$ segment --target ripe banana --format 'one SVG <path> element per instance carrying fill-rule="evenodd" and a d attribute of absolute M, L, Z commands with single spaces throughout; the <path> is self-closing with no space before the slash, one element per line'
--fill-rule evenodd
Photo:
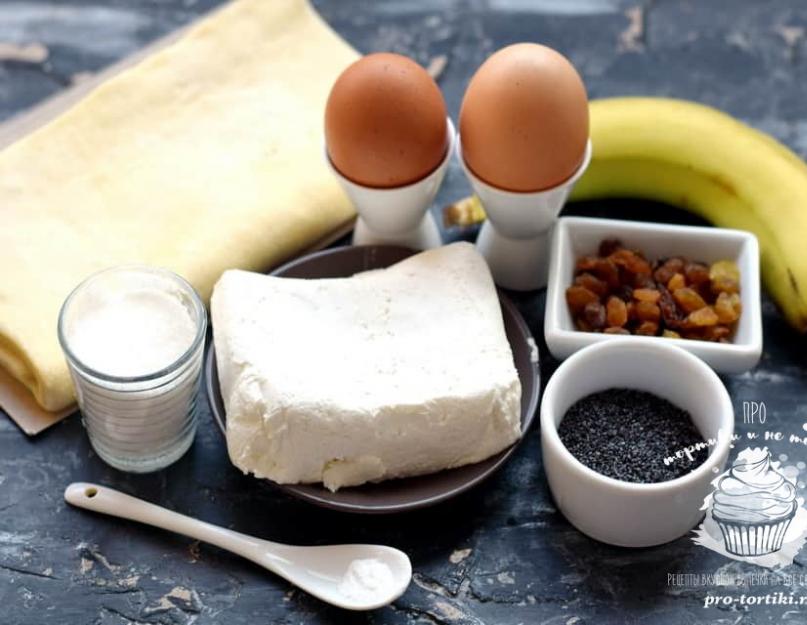
<path fill-rule="evenodd" d="M 764 284 L 790 323 L 801 332 L 807 331 L 807 165 L 795 154 L 774 139 L 713 108 L 686 101 L 656 98 L 615 98 L 591 102 L 591 137 L 595 152 L 590 166 L 573 191 L 572 200 L 631 197 L 662 201 L 698 214 L 715 225 L 751 231 L 758 237 L 761 251 L 761 267 Z"/>
<path fill-rule="evenodd" d="M 767 134 L 760 132 L 713 108 L 687 101 L 658 98 L 615 98 L 592 101 L 590 105 L 591 138 L 593 146 L 593 158 L 587 171 L 576 185 L 570 200 L 593 200 L 607 198 L 640 198 L 668 203 L 699 215 L 717 226 L 753 231 L 760 242 L 762 281 L 791 325 L 801 332 L 807 332 L 807 166 L 796 154 Z"/>

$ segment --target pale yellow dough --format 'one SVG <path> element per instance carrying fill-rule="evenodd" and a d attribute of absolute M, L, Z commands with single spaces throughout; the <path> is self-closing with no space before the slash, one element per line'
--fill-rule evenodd
<path fill-rule="evenodd" d="M 41 406 L 53 411 L 73 403 L 73 389 L 56 336 L 58 309 L 71 289 L 91 272 L 116 264 L 138 262 L 168 267 L 186 277 L 206 299 L 219 276 L 226 268 L 263 269 L 306 247 L 350 219 L 354 213 L 323 161 L 322 122 L 325 99 L 335 77 L 358 56 L 301 0 L 238 0 L 196 25 L 183 39 L 109 81 L 59 118 L 0 153 L 0 364 L 31 389 Z"/>

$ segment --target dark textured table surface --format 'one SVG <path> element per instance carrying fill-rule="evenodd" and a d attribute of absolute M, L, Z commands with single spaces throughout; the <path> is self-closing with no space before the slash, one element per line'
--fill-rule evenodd
<path fill-rule="evenodd" d="M 538 431 L 534 428 L 508 466 L 485 484 L 445 505 L 397 517 L 356 517 L 320 510 L 290 499 L 243 476 L 229 464 L 224 444 L 203 401 L 196 444 L 176 466 L 141 478 L 112 471 L 93 454 L 76 415 L 35 439 L 27 439 L 9 419 L 0 418 L 0 623 L 30 624 L 217 623 L 450 623 L 455 624 L 708 623 L 805 623 L 806 611 L 794 606 L 703 608 L 707 588 L 668 585 L 669 573 L 726 573 L 749 581 L 758 567 L 728 560 L 683 538 L 659 548 L 632 550 L 604 546 L 581 535 L 555 510 L 542 469 Z M 329 22 L 361 51 L 392 50 L 410 54 L 424 64 L 443 55 L 448 63 L 440 79 L 452 114 L 456 115 L 464 85 L 482 59 L 498 47 L 519 40 L 540 40 L 565 52 L 583 73 L 592 97 L 625 94 L 651 94 L 685 97 L 716 105 L 770 132 L 804 155 L 807 150 L 807 66 L 805 36 L 807 5 L 800 1 L 731 0 L 682 2 L 666 0 L 427 0 L 378 2 L 322 0 L 315 3 Z M 305 544 L 352 541 L 389 543 L 411 553 L 415 574 L 410 590 L 394 605 L 371 614 L 347 614 L 326 606 L 233 555 L 164 532 L 68 508 L 61 498 L 65 485 L 74 480 L 96 480 L 204 520 L 266 538 Z M 0 2 L 0 118 L 6 118 L 207 11 L 216 0 L 19 0 Z M 759 367 L 750 373 L 724 378 L 739 414 L 743 401 L 765 401 L 770 429 L 799 428 L 807 419 L 806 340 L 792 333 L 766 299 L 764 306 L 765 352 Z M 673 221 L 690 220 L 686 215 L 659 207 L 620 203 L 572 208 L 568 211 Z M 542 293 L 518 298 L 520 307 L 540 340 L 544 300 Z M 468 186 L 455 163 L 441 192 L 441 202 L 466 195 Z M 806 587 L 775 587 L 789 575 L 802 573 L 807 556 L 802 552 L 793 565 L 768 577 L 775 588 L 806 595 Z M 545 379 L 556 365 L 540 341 Z M 728 587 L 719 592 L 737 595 L 746 590 Z"/>

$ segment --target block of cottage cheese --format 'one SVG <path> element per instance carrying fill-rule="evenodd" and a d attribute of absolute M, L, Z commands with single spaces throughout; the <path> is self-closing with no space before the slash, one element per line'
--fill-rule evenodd
<path fill-rule="evenodd" d="M 520 437 L 520 383 L 504 330 L 499 301 L 487 265 L 471 244 L 457 243 L 413 256 L 391 267 L 346 278 L 309 280 L 273 277 L 237 270 L 226 271 L 214 288 L 211 309 L 220 385 L 227 416 L 227 444 L 232 463 L 245 472 L 280 483 L 323 483 L 329 489 L 427 473 L 478 462 L 506 448 Z"/>

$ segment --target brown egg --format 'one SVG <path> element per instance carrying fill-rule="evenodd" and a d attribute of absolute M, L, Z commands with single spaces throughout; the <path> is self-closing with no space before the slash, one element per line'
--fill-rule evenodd
<path fill-rule="evenodd" d="M 325 115 L 325 133 L 328 154 L 334 167 L 347 178 L 361 185 L 373 187 L 397 187 L 418 181 L 438 167 L 444 157 L 448 146 L 445 102 L 437 85 L 423 68 L 407 57 L 390 53 L 377 53 L 366 56 L 349 66 L 337 79 L 328 98 Z"/>
<path fill-rule="evenodd" d="M 584 156 L 589 130 L 587 94 L 581 78 L 570 62 L 558 52 L 539 44 L 521 43 L 503 48 L 492 55 L 482 64 L 470 81 L 463 100 L 460 116 L 460 134 L 464 161 L 475 175 L 492 186 L 514 192 L 531 192 L 553 187 L 570 177 L 580 165 Z"/>

